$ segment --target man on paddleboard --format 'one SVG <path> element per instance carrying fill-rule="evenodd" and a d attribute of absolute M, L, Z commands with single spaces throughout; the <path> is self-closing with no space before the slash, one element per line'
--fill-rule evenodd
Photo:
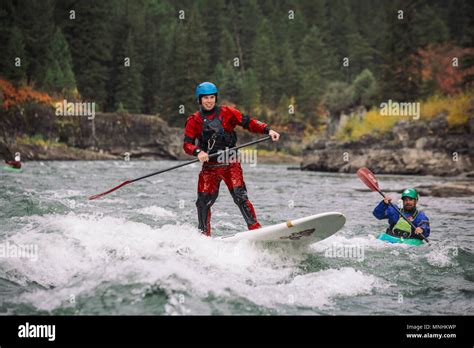
<path fill-rule="evenodd" d="M 196 202 L 198 217 L 198 227 L 205 236 L 211 236 L 211 208 L 218 196 L 220 183 L 223 179 L 235 203 L 239 208 L 247 224 L 249 230 L 257 229 L 261 227 L 257 219 L 254 208 L 248 198 L 241 166 L 239 162 L 237 153 L 230 153 L 226 156 L 219 156 L 209 161 L 208 155 L 236 146 L 237 138 L 234 128 L 238 125 L 251 132 L 270 135 L 273 141 L 278 141 L 280 134 L 270 129 L 268 125 L 243 114 L 238 110 L 229 106 L 217 106 L 218 91 L 215 85 L 209 82 L 203 82 L 196 87 L 195 94 L 196 99 L 199 104 L 199 110 L 188 117 L 185 125 L 183 149 L 189 155 L 196 156 L 203 163 L 198 182 L 198 197 Z"/>
<path fill-rule="evenodd" d="M 378 220 L 388 219 L 389 225 L 386 233 L 394 237 L 407 239 L 411 238 L 416 239 L 422 239 L 421 234 L 427 238 L 430 234 L 429 220 L 423 211 L 419 211 L 416 206 L 419 196 L 416 190 L 411 188 L 408 188 L 402 192 L 403 208 L 401 211 L 405 217 L 413 223 L 416 229 L 412 228 L 389 203 L 391 202 L 392 198 L 386 194 L 385 198 L 374 209 L 373 214 Z"/>

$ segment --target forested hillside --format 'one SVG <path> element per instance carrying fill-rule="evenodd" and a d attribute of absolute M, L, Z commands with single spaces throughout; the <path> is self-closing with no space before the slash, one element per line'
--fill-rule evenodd
<path fill-rule="evenodd" d="M 53 96 L 96 102 L 99 111 L 159 114 L 172 125 L 183 125 L 186 116 L 197 108 L 193 95 L 197 82 L 208 80 L 215 82 L 221 90 L 221 99 L 237 104 L 241 109 L 274 124 L 319 125 L 321 116 L 328 110 L 338 110 L 353 104 L 362 104 L 369 107 L 387 99 L 410 101 L 422 99 L 437 93 L 451 94 L 463 90 L 472 80 L 469 70 L 472 65 L 473 30 L 474 6 L 472 1 L 456 0 L 447 1 L 313 0 L 255 1 L 204 0 L 192 1 L 148 0 L 112 0 L 108 1 L 76 0 L 2 0 L 0 15 L 0 70 L 2 77 L 20 86 L 27 85 Z M 455 56 L 459 59 L 459 66 L 450 64 Z M 443 70 L 435 68 L 444 63 Z M 435 69 L 427 69 L 428 62 Z"/>

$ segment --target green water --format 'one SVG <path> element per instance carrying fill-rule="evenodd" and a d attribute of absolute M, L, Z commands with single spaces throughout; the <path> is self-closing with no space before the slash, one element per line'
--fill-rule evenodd
<path fill-rule="evenodd" d="M 385 228 L 385 223 L 374 219 L 371 212 L 380 199 L 378 194 L 358 191 L 364 188 L 355 175 L 289 171 L 282 165 L 243 165 L 249 195 L 261 223 L 265 225 L 327 211 L 339 211 L 347 216 L 346 226 L 337 234 L 304 250 L 276 246 L 270 247 L 246 242 L 230 243 L 203 237 L 197 233 L 195 203 L 199 165 L 189 166 L 124 187 L 100 200 L 88 201 L 87 196 L 101 192 L 126 180 L 177 164 L 169 161 L 145 162 L 26 162 L 22 173 L 0 173 L 0 245 L 5 252 L 0 258 L 0 314 L 245 314 L 472 314 L 474 289 L 473 250 L 473 197 L 453 198 L 422 197 L 419 203 L 430 219 L 432 228 L 431 243 L 423 246 L 393 245 L 377 240 L 376 235 Z M 222 183 L 219 197 L 213 208 L 212 223 L 214 236 L 245 231 L 243 218 Z M 396 189 L 448 180 L 432 177 L 379 176 L 380 186 Z M 30 250 L 25 255 L 14 255 L 12 250 Z"/>

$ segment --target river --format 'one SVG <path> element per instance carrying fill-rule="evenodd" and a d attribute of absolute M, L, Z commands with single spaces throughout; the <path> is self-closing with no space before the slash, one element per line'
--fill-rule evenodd
<path fill-rule="evenodd" d="M 363 185 L 354 174 L 307 172 L 287 169 L 288 165 L 243 165 L 249 197 L 263 226 L 322 212 L 337 211 L 346 215 L 346 225 L 335 235 L 304 250 L 289 247 L 254 244 L 247 241 L 231 243 L 201 236 L 196 229 L 197 219 L 195 205 L 199 164 L 194 164 L 129 185 L 98 200 L 88 201 L 88 196 L 105 191 L 123 181 L 175 165 L 172 161 L 85 161 L 61 162 L 26 162 L 22 173 L 1 172 L 0 177 L 0 244 L 2 252 L 0 259 L 0 315 L 40 314 L 169 315 L 270 314 L 299 315 L 432 314 L 437 315 L 470 314 L 474 312 L 474 282 L 473 253 L 474 197 L 450 198 L 420 197 L 420 206 L 431 220 L 431 244 L 418 247 L 387 244 L 375 238 L 387 225 L 373 217 L 372 210 L 381 198 L 377 193 L 362 191 Z M 223 182 L 219 197 L 213 208 L 212 225 L 215 236 L 245 231 L 244 221 Z M 379 175 L 380 187 L 396 190 L 415 185 L 447 182 L 449 178 Z"/>

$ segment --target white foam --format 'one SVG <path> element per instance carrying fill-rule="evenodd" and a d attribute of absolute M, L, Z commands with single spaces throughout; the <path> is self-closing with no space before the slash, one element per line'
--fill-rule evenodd
<path fill-rule="evenodd" d="M 312 273 L 296 276 L 291 282 L 274 286 L 261 286 L 254 290 L 252 298 L 258 303 L 266 306 L 279 308 L 280 305 L 314 307 L 320 308 L 325 306 L 329 306 L 333 304 L 333 299 L 339 297 L 345 297 L 371 293 L 374 288 L 384 288 L 389 285 L 372 275 L 367 275 L 362 272 L 350 267 L 345 267 L 340 269 L 330 269 Z"/>
<path fill-rule="evenodd" d="M 442 268 L 447 267 L 454 266 L 456 263 L 454 259 L 457 254 L 458 250 L 456 246 L 452 245 L 439 243 L 434 245 L 434 242 L 431 250 L 425 256 L 428 263 L 433 266 Z"/>
<path fill-rule="evenodd" d="M 168 288 L 186 290 L 205 297 L 211 291 L 217 294 L 229 294 L 229 288 L 235 290 L 242 287 L 248 287 L 246 281 L 256 284 L 272 284 L 288 277 L 301 259 L 300 255 L 294 257 L 261 249 L 248 242 L 234 243 L 226 243 L 201 236 L 192 225 L 168 225 L 155 229 L 145 224 L 125 220 L 121 218 L 80 215 L 70 213 L 66 215 L 53 215 L 37 216 L 32 219 L 38 227 L 34 229 L 30 226 L 9 238 L 16 243 L 34 243 L 38 245 L 39 251 L 38 260 L 34 262 L 17 259 L 3 259 L 1 269 L 16 269 L 17 276 L 10 276 L 10 281 L 19 282 L 22 276 L 52 290 L 39 290 L 22 295 L 19 300 L 31 302 L 38 308 L 51 310 L 65 303 L 71 293 L 76 296 L 93 292 L 95 287 L 105 281 L 124 284 L 132 282 L 141 282 L 152 284 L 158 282 Z"/>
<path fill-rule="evenodd" d="M 298 265 L 307 257 L 302 253 L 283 248 L 268 248 L 246 241 L 229 243 L 202 236 L 191 224 L 169 224 L 156 229 L 145 224 L 115 217 L 103 217 L 71 213 L 67 215 L 50 215 L 31 217 L 34 223 L 9 238 L 16 243 L 36 243 L 39 248 L 39 256 L 36 262 L 17 259 L 2 260 L 1 270 L 14 269 L 17 275 L 10 275 L 10 280 L 16 282 L 33 281 L 49 289 L 26 292 L 14 301 L 33 303 L 35 307 L 45 310 L 52 310 L 61 306 L 68 306 L 69 296 L 93 296 L 97 286 L 104 282 L 119 284 L 141 283 L 146 284 L 156 284 L 170 292 L 179 291 L 201 298 L 205 298 L 211 294 L 235 299 L 240 297 L 257 304 L 270 307 L 277 307 L 282 304 L 288 304 L 288 294 L 294 294 L 294 304 L 311 307 L 328 306 L 336 296 L 351 296 L 368 293 L 380 284 L 378 279 L 351 268 L 331 269 L 310 274 L 293 276 L 299 272 Z M 179 306 L 175 302 L 167 304 L 165 310 L 170 314 L 197 314 Z"/>

